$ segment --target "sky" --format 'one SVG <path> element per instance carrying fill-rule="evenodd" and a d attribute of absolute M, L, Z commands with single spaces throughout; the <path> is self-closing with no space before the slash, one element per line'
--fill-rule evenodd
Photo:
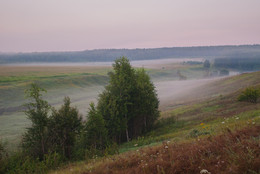
<path fill-rule="evenodd" d="M 34 52 L 57 51 L 73 51 L 97 49 L 122 48 L 145 48 L 168 47 L 193 46 L 222 45 L 260 44 L 260 0 L 126 0 L 18 0 L 0 0 L 0 52 Z"/>

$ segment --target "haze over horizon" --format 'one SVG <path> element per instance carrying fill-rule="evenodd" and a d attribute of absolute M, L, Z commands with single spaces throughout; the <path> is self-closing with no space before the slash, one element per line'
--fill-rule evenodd
<path fill-rule="evenodd" d="M 101 0 L 97 1 L 91 0 L 54 0 L 37 1 L 29 0 L 1 0 L 0 5 L 0 52 L 34 52 L 67 51 L 77 51 L 97 49 L 144 48 L 193 46 L 232 45 L 260 44 L 260 13 L 259 8 L 260 4 L 260 0 L 252 0 L 248 1 L 240 0 L 199 0 L 195 1 L 185 0 L 167 0 L 159 1 L 155 0 L 129 1 L 125 1 L 113 0 L 109 1 Z"/>

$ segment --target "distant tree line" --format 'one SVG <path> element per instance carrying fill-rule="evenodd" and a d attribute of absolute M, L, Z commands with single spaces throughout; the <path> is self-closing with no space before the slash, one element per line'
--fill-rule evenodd
<path fill-rule="evenodd" d="M 260 56 L 258 57 L 254 57 L 250 56 L 252 57 L 235 57 L 219 58 L 215 59 L 214 64 L 215 67 L 218 68 L 224 68 L 240 70 L 245 71 L 251 71 L 260 70 Z"/>
<path fill-rule="evenodd" d="M 90 158 L 96 155 L 114 154 L 117 150 L 117 145 L 135 138 L 142 135 L 151 129 L 159 116 L 158 108 L 159 104 L 155 88 L 148 75 L 143 69 L 136 70 L 132 68 L 128 59 L 124 57 L 116 60 L 113 65 L 114 71 L 109 74 L 110 80 L 104 91 L 100 95 L 96 107 L 93 102 L 90 104 L 86 120 L 83 120 L 76 107 L 71 107 L 71 102 L 69 97 L 64 97 L 64 103 L 58 110 L 50 106 L 48 102 L 43 99 L 43 92 L 47 92 L 36 84 L 32 84 L 30 88 L 26 90 L 26 94 L 30 101 L 25 104 L 26 109 L 25 112 L 28 118 L 32 123 L 23 136 L 21 144 L 21 152 L 9 158 L 3 159 L 4 150 L 0 142 L 0 173 L 42 173 L 42 170 L 46 170 L 50 167 L 55 167 L 61 162 L 68 160 L 76 160 Z"/>
<path fill-rule="evenodd" d="M 0 53 L 0 64 L 13 63 L 22 63 L 53 62 L 91 62 L 110 61 L 114 61 L 116 57 L 120 57 L 125 56 L 132 60 L 162 59 L 165 58 L 204 58 L 229 57 L 233 57 L 235 58 L 244 53 L 245 57 L 260 56 L 260 45 L 242 45 L 240 46 L 210 46 L 188 47 L 167 47 L 163 48 L 143 49 L 102 49 L 81 51 L 67 52 L 45 52 L 23 53 Z"/>

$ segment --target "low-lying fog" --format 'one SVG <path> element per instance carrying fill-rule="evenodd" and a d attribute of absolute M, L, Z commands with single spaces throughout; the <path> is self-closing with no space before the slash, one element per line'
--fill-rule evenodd
<path fill-rule="evenodd" d="M 211 79 L 204 79 L 176 81 L 177 80 L 163 81 L 154 81 L 155 86 L 157 91 L 160 102 L 160 110 L 165 110 L 170 106 L 171 108 L 183 103 L 189 101 L 200 98 L 205 91 L 205 86 L 220 78 L 213 78 Z M 64 96 L 70 96 L 73 106 L 77 106 L 80 112 L 84 117 L 86 116 L 89 104 L 91 101 L 96 102 L 99 94 L 103 91 L 104 87 L 102 86 L 96 86 L 92 85 L 87 87 L 82 88 L 74 88 L 73 86 L 69 86 L 65 89 L 59 89 L 49 90 L 47 94 L 47 99 L 51 105 L 58 109 L 63 102 Z M 10 98 L 9 103 L 15 104 L 15 107 L 8 108 L 4 108 L 0 105 L 0 137 L 12 140 L 12 142 L 16 142 L 18 139 L 17 139 L 25 129 L 28 126 L 29 122 L 24 114 L 21 110 L 21 106 L 25 100 L 19 99 L 19 100 Z M 197 59 L 164 59 L 158 60 L 136 61 L 131 62 L 132 66 L 136 67 L 153 68 L 160 68 L 169 66 L 175 63 L 186 61 L 203 61 L 203 59 L 195 58 Z M 26 69 L 27 66 L 53 66 L 53 68 L 60 66 L 85 66 L 86 69 L 91 66 L 111 66 L 112 62 L 96 62 L 96 63 L 64 64 L 23 64 L 17 66 L 22 66 Z"/>
<path fill-rule="evenodd" d="M 160 110 L 164 110 L 169 106 L 173 107 L 174 105 L 178 105 L 185 102 L 192 101 L 195 99 L 198 99 L 204 97 L 203 92 L 204 87 L 214 81 L 220 79 L 220 76 L 219 78 L 205 79 L 192 80 L 176 81 L 165 81 L 155 82 L 154 85 L 155 85 L 159 100 L 160 100 Z M 92 101 L 96 102 L 98 94 L 102 92 L 102 89 L 103 88 L 99 87 L 95 89 L 94 88 L 91 95 L 89 96 L 82 97 L 77 99 L 72 96 L 73 104 L 77 106 L 80 112 L 84 115 L 86 115 L 86 106 Z"/>

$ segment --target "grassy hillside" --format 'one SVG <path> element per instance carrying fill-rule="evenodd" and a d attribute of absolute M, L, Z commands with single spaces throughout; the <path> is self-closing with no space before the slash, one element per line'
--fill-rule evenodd
<path fill-rule="evenodd" d="M 119 147 L 120 154 L 100 158 L 95 156 L 92 160 L 69 164 L 51 173 L 199 173 L 206 170 L 212 173 L 260 173 L 259 152 L 260 110 L 260 106 L 259 102 L 256 104 L 244 102 L 238 102 L 237 97 L 246 86 L 253 86 L 260 89 L 260 71 L 222 79 L 209 85 L 204 97 L 189 103 L 185 103 L 177 107 L 176 105 L 162 113 L 161 118 L 153 130 L 144 136 L 124 144 Z"/>

